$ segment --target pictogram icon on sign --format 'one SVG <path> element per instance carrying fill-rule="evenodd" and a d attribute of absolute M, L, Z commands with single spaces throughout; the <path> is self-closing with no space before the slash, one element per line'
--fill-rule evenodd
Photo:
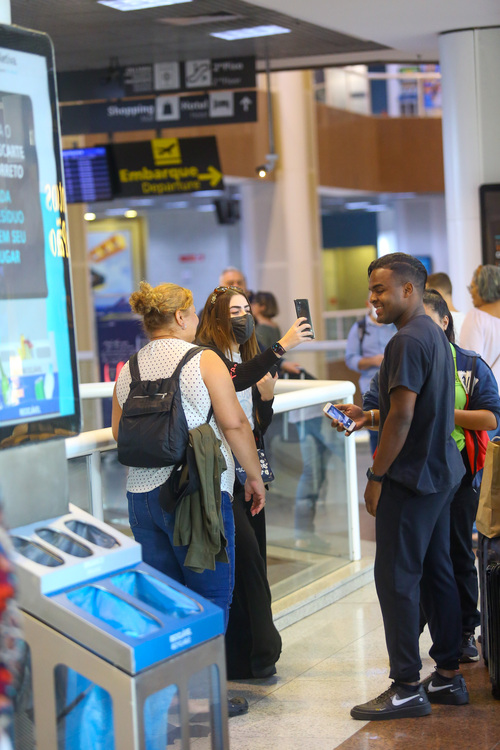
<path fill-rule="evenodd" d="M 244 112 L 248 112 L 248 111 L 253 104 L 252 100 L 247 96 L 246 96 L 241 99 L 239 103 L 241 107 L 242 107 Z"/>
<path fill-rule="evenodd" d="M 152 152 L 155 165 L 160 166 L 179 164 L 182 164 L 182 159 L 179 141 L 177 138 L 162 138 L 160 139 L 155 139 L 151 141 Z"/>

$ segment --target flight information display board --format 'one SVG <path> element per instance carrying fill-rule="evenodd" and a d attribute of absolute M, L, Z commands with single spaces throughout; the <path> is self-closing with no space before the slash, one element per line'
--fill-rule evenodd
<path fill-rule="evenodd" d="M 0 331 L 0 449 L 33 440 L 37 441 L 74 434 L 80 430 L 80 415 L 66 217 L 66 203 L 63 181 L 53 49 L 49 36 L 11 26 L 0 26 L 0 68 L 2 72 L 0 90 Z"/>
<path fill-rule="evenodd" d="M 109 165 L 108 150 L 103 146 L 87 148 L 64 150 L 63 157 L 66 197 L 67 203 L 85 203 L 97 201 L 109 200 L 113 198 L 112 184 Z"/>

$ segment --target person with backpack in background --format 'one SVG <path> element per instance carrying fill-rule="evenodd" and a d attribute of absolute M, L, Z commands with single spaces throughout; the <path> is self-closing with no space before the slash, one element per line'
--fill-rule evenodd
<path fill-rule="evenodd" d="M 252 431 L 238 399 L 226 366 L 215 352 L 201 349 L 182 368 L 179 379 L 182 406 L 190 432 L 209 422 L 219 443 L 226 468 L 220 474 L 220 509 L 225 540 L 226 563 L 217 558 L 213 569 L 194 570 L 186 565 L 188 546 L 174 545 L 176 514 L 167 512 L 160 506 L 160 492 L 175 466 L 130 467 L 127 480 L 127 493 L 130 524 L 135 540 L 141 544 L 143 561 L 223 608 L 226 629 L 234 584 L 234 524 L 232 501 L 235 474 L 233 453 L 245 470 L 247 478 L 244 490 L 246 500 L 251 503 L 251 514 L 258 514 L 265 505 L 265 490 L 261 475 L 261 468 Z M 138 291 L 133 293 L 129 301 L 133 311 L 142 317 L 144 329 L 150 341 L 138 353 L 137 360 L 141 379 L 153 381 L 171 376 L 182 359 L 193 346 L 198 322 L 191 291 L 171 283 L 165 283 L 153 288 L 143 280 Z M 118 442 L 121 415 L 132 380 L 128 361 L 121 370 L 113 392 L 112 425 L 113 435 Z M 228 712 L 231 716 L 248 711 L 247 699 L 234 698 L 228 700 Z"/>
<path fill-rule="evenodd" d="M 371 379 L 378 371 L 382 362 L 386 345 L 396 332 L 394 324 L 385 325 L 378 322 L 375 315 L 373 307 L 368 298 L 366 302 L 367 314 L 353 325 L 348 335 L 345 356 L 345 362 L 348 368 L 359 373 L 359 389 L 361 396 L 369 389 Z M 372 455 L 377 447 L 378 435 L 377 431 L 369 431 L 370 447 Z"/>

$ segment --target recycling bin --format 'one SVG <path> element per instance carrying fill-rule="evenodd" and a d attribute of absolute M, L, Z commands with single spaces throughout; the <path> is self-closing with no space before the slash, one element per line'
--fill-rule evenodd
<path fill-rule="evenodd" d="M 11 533 L 27 649 L 24 675 L 16 709 L 15 745 L 27 750 L 162 750 L 169 747 L 187 750 L 196 742 L 197 749 L 226 750 L 228 746 L 223 610 L 142 562 L 140 544 L 77 508 L 70 506 L 70 514 L 14 529 Z"/>

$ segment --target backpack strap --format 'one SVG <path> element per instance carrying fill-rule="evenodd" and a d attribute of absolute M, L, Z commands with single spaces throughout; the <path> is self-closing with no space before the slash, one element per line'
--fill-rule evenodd
<path fill-rule="evenodd" d="M 192 357 L 201 352 L 205 350 L 205 347 L 197 347 L 190 348 L 188 351 L 182 358 L 178 364 L 171 377 L 172 378 L 178 379 L 181 371 L 184 366 Z"/>
<path fill-rule="evenodd" d="M 367 333 L 366 328 L 366 316 L 357 322 L 358 327 L 359 349 L 359 355 L 361 356 L 363 355 L 362 348 L 363 341 L 366 334 Z"/>
<path fill-rule="evenodd" d="M 184 356 L 179 363 L 176 369 L 171 377 L 179 379 L 180 373 L 183 367 L 192 357 L 201 352 L 207 350 L 207 347 L 197 346 L 190 349 Z M 208 424 L 213 414 L 213 407 L 211 404 L 206 421 Z"/>
<path fill-rule="evenodd" d="M 477 356 L 474 356 L 471 368 L 471 372 L 468 391 L 469 401 L 471 397 L 474 385 L 474 381 L 475 375 L 476 370 Z"/>
<path fill-rule="evenodd" d="M 131 377 L 133 382 L 141 381 L 140 374 L 138 363 L 138 354 L 134 353 L 129 359 L 129 368 Z"/>

